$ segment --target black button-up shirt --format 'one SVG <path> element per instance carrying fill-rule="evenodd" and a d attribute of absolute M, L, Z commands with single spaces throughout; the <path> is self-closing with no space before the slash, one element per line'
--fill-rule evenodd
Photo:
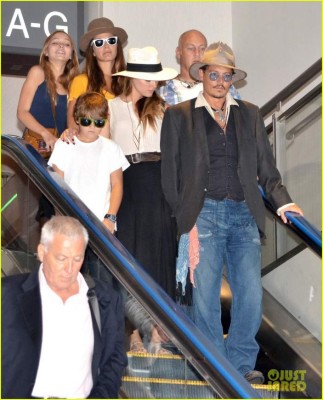
<path fill-rule="evenodd" d="M 230 113 L 225 134 L 223 130 L 211 116 L 208 111 L 204 107 L 204 117 L 207 135 L 207 139 L 209 151 L 210 164 L 208 189 L 206 197 L 216 200 L 221 200 L 228 198 L 237 201 L 244 201 L 244 193 L 237 173 L 238 163 L 238 147 L 233 114 Z"/>

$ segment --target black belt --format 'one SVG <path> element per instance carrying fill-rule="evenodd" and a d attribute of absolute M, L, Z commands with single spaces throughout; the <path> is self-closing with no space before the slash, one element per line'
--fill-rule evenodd
<path fill-rule="evenodd" d="M 129 163 L 134 164 L 142 162 L 156 162 L 161 160 L 161 153 L 157 152 L 144 152 L 142 153 L 137 153 L 129 155 L 126 155 L 126 157 L 129 162 Z"/>

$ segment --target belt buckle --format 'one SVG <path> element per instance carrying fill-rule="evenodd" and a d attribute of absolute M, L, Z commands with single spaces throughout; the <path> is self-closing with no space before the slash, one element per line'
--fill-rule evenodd
<path fill-rule="evenodd" d="M 132 154 L 130 155 L 131 161 L 133 164 L 136 164 L 141 162 L 141 153 L 134 153 L 136 154 Z M 139 156 L 139 160 L 135 160 L 134 157 L 135 159 L 137 155 Z"/>

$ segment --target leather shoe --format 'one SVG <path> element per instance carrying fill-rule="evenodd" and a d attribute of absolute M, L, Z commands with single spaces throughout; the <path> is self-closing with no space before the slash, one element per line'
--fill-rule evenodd
<path fill-rule="evenodd" d="M 248 371 L 244 376 L 245 379 L 251 384 L 263 384 L 264 382 L 264 377 L 262 373 L 262 372 L 255 370 L 250 370 L 252 371 Z"/>

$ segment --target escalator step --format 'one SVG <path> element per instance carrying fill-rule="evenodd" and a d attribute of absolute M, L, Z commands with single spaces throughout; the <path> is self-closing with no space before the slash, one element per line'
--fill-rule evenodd
<path fill-rule="evenodd" d="M 128 352 L 128 366 L 123 377 L 123 389 L 130 398 L 218 398 L 217 395 L 209 385 L 182 355 L 159 355 L 147 353 L 132 353 Z M 258 391 L 261 397 L 269 399 L 279 398 L 279 392 L 268 385 L 252 385 L 254 389 Z"/>
<path fill-rule="evenodd" d="M 217 398 L 207 382 L 186 380 L 154 378 L 133 377 L 123 377 L 122 387 L 129 397 L 137 397 L 136 392 L 141 394 L 146 393 L 141 397 L 152 398 Z"/>
<path fill-rule="evenodd" d="M 146 353 L 142 353 L 139 357 L 131 355 L 131 357 L 128 352 L 128 366 L 127 371 L 130 376 L 155 378 L 162 379 L 167 379 L 169 378 L 183 380 L 203 381 L 203 379 L 183 356 L 175 355 L 159 355 Z"/>
<path fill-rule="evenodd" d="M 128 352 L 127 353 L 128 360 L 130 358 L 140 358 L 145 359 L 149 358 L 150 359 L 176 359 L 183 360 L 184 358 L 184 356 L 173 354 L 162 354 L 148 353 Z"/>
<path fill-rule="evenodd" d="M 209 386 L 208 382 L 203 381 L 189 380 L 185 380 L 165 378 L 147 378 L 141 377 L 125 376 L 122 378 L 123 382 L 143 382 L 150 383 L 167 384 L 178 385 L 199 386 Z"/>
<path fill-rule="evenodd" d="M 170 398 L 219 398 L 209 385 L 207 382 L 187 380 L 152 378 L 136 377 L 124 376 L 122 380 L 122 386 L 129 397 L 138 398 L 134 392 L 141 393 L 139 397 Z M 271 399 L 279 398 L 279 393 L 277 390 L 273 390 L 272 386 L 268 385 L 252 385 L 253 388 L 259 393 L 262 398 Z"/>

